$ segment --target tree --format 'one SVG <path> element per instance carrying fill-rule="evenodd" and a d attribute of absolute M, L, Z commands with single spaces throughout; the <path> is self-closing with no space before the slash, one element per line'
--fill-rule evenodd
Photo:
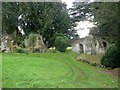
<path fill-rule="evenodd" d="M 87 2 L 73 2 L 73 7 L 68 10 L 70 10 L 70 14 L 72 18 L 73 23 L 75 23 L 81 21 L 92 20 L 89 18 L 93 15 L 91 11 L 92 10 L 91 5 L 91 3 Z"/>
<path fill-rule="evenodd" d="M 70 19 L 67 11 L 66 6 L 64 3 L 58 2 L 50 3 L 52 2 L 42 2 L 38 3 L 27 3 L 27 7 L 29 12 L 27 12 L 23 15 L 22 22 L 23 20 L 22 24 L 23 24 L 22 28 L 23 28 L 25 33 L 28 34 L 31 32 L 32 33 L 40 33 L 38 34 L 42 35 L 43 39 L 45 44 L 49 47 L 53 46 L 52 41 L 52 39 L 51 39 L 56 32 L 61 33 L 62 33 L 67 36 L 69 36 L 68 29 L 70 29 L 71 28 L 70 23 Z M 28 25 L 25 25 L 26 24 Z"/>
<path fill-rule="evenodd" d="M 71 29 L 71 21 L 69 16 L 68 11 L 66 8 L 66 4 L 65 4 L 61 2 L 27 2 L 21 2 L 17 3 L 18 2 L 14 3 L 4 3 L 3 6 L 3 27 L 5 32 L 10 33 L 16 37 L 19 37 L 18 32 L 22 32 L 19 30 L 18 31 L 18 26 L 24 31 L 26 36 L 30 34 L 31 33 L 37 33 L 41 35 L 42 35 L 43 40 L 45 44 L 49 47 L 53 46 L 52 42 L 51 44 L 51 39 L 56 32 L 59 33 L 61 33 L 70 38 L 71 35 L 69 29 Z M 10 16 L 9 14 L 10 12 Z M 17 41 L 16 39 L 15 41 Z"/>
<path fill-rule="evenodd" d="M 15 34 L 15 38 L 17 38 L 18 34 L 20 34 L 20 32 L 18 30 L 17 25 L 18 27 L 18 22 L 19 8 L 17 3 L 11 3 L 13 2 L 8 3 L 4 3 L 6 2 L 2 3 L 2 7 L 3 5 L 2 10 L 2 21 L 3 19 L 2 24 L 2 32 L 5 33 L 6 33 L 12 36 Z"/>
<path fill-rule="evenodd" d="M 61 34 L 56 34 L 55 42 L 55 46 L 57 50 L 61 52 L 65 52 L 65 51 L 69 44 L 69 39 L 65 36 Z"/>
<path fill-rule="evenodd" d="M 106 67 L 117 68 L 115 67 L 120 67 L 119 55 L 120 53 L 119 48 L 120 44 L 119 35 L 120 34 L 118 28 L 119 22 L 120 24 L 119 17 L 120 19 L 120 14 L 118 10 L 119 8 L 120 7 L 118 2 L 101 2 L 103 3 L 98 3 L 94 4 L 93 8 L 94 6 L 94 8 L 93 12 L 95 17 L 94 20 L 95 21 L 99 22 L 98 23 L 97 26 L 98 24 L 98 30 L 97 30 L 99 35 L 104 38 L 108 38 L 107 39 L 110 43 L 111 44 L 115 44 L 115 45 L 109 48 L 101 60 L 101 64 L 105 65 Z"/>
<path fill-rule="evenodd" d="M 103 2 L 101 3 L 94 3 L 93 6 L 94 10 L 93 8 L 94 17 L 94 21 L 97 22 L 98 30 L 99 33 L 98 33 L 101 37 L 108 38 L 110 39 L 108 39 L 111 43 L 115 43 L 115 42 L 118 36 L 117 34 L 118 30 L 118 23 L 120 22 L 119 19 L 120 17 L 118 13 L 118 2 Z"/>
<path fill-rule="evenodd" d="M 87 2 L 73 2 L 73 4 L 72 8 L 69 9 L 70 17 L 71 17 L 71 21 L 72 25 L 71 23 L 72 28 L 71 31 L 72 29 L 71 33 L 74 39 L 75 38 L 76 38 L 77 35 L 78 37 L 77 30 L 75 30 L 74 26 L 75 28 L 78 24 L 77 23 L 81 21 L 89 21 L 87 20 L 92 21 L 92 18 L 93 14 L 91 12 L 92 7 L 91 9 L 91 3 Z"/>
<path fill-rule="evenodd" d="M 118 4 L 119 6 L 118 2 L 78 2 L 80 3 L 76 2 L 78 3 L 74 3 L 73 8 L 71 10 L 71 14 L 73 18 L 73 22 L 74 21 L 73 23 L 80 21 L 85 20 L 89 20 L 93 22 L 94 22 L 97 27 L 92 28 L 91 32 L 90 33 L 90 34 L 95 35 L 95 34 L 100 37 L 107 39 L 109 41 L 111 42 L 109 43 L 115 43 L 116 40 L 118 36 L 117 34 L 118 30 L 118 24 L 120 21 L 119 22 L 120 15 L 118 13 L 118 6 L 119 8 Z M 93 17 L 95 18 L 91 18 L 91 16 Z"/>

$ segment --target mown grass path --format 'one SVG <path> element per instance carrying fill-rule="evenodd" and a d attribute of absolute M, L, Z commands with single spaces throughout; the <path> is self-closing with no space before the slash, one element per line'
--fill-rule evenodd
<path fill-rule="evenodd" d="M 76 54 L 71 52 L 69 53 L 51 53 L 33 54 L 19 54 L 15 53 L 11 54 L 3 54 L 2 57 L 2 74 L 3 84 L 2 84 L 4 88 L 46 88 L 114 88 L 118 87 L 118 79 L 112 76 L 101 72 L 102 70 L 103 69 L 93 67 L 89 65 L 85 64 L 81 62 L 77 62 L 74 57 L 75 57 Z"/>

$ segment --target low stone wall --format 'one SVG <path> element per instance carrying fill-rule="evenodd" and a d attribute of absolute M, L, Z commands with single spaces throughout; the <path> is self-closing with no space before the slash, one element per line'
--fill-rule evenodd
<path fill-rule="evenodd" d="M 100 64 L 91 62 L 88 60 L 83 59 L 79 59 L 75 57 L 76 61 L 80 61 L 84 63 L 88 64 L 92 66 L 97 67 L 105 68 L 106 67 Z"/>

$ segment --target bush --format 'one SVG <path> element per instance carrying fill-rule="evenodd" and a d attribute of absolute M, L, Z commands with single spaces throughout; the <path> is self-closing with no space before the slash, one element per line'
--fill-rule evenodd
<path fill-rule="evenodd" d="M 29 53 L 27 51 L 22 48 L 16 48 L 15 51 L 17 53 Z"/>
<path fill-rule="evenodd" d="M 37 34 L 30 34 L 28 38 L 29 38 L 29 47 L 33 47 L 31 48 L 34 49 L 36 42 Z"/>
<path fill-rule="evenodd" d="M 115 45 L 112 45 L 107 51 L 104 56 L 103 56 L 101 60 L 101 64 L 105 66 L 106 67 L 115 68 L 120 67 L 120 59 L 119 61 L 120 57 L 120 53 Z"/>
<path fill-rule="evenodd" d="M 96 67 L 98 65 L 95 63 L 91 63 L 92 66 Z"/>
<path fill-rule="evenodd" d="M 57 36 L 55 39 L 55 46 L 57 50 L 61 52 L 65 52 L 66 49 L 69 43 L 69 41 L 67 37 L 62 35 L 61 36 Z"/>

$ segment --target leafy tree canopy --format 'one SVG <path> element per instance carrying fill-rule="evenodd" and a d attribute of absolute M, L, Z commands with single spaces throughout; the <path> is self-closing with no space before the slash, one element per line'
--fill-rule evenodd
<path fill-rule="evenodd" d="M 2 16 L 3 22 L 3 33 L 7 33 L 15 36 L 16 38 L 19 37 L 20 31 L 19 29 L 18 31 L 18 26 L 20 27 L 21 31 L 22 31 L 27 35 L 31 33 L 36 33 L 42 35 L 44 42 L 48 47 L 50 47 L 54 44 L 51 43 L 51 39 L 55 33 L 61 33 L 69 38 L 73 35 L 74 32 L 72 32 L 71 27 L 71 21 L 70 17 L 66 8 L 66 4 L 61 2 L 18 2 L 20 3 L 15 2 L 7 3 L 3 2 L 3 18 Z"/>

